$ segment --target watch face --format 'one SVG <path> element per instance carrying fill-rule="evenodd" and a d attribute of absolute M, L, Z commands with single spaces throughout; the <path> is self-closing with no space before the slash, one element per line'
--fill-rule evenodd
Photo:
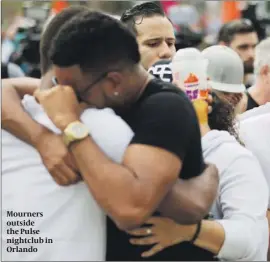
<path fill-rule="evenodd" d="M 80 124 L 72 126 L 71 130 L 74 135 L 78 138 L 82 138 L 85 137 L 86 134 L 88 134 L 88 130 L 87 129 L 84 125 Z"/>

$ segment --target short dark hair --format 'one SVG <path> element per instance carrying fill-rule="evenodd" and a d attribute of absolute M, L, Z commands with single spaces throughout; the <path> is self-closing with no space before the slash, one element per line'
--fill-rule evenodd
<path fill-rule="evenodd" d="M 165 14 L 162 8 L 155 2 L 146 2 L 135 6 L 130 9 L 126 10 L 122 15 L 120 20 L 123 23 L 127 26 L 130 31 L 136 35 L 137 35 L 136 24 L 141 24 L 145 16 L 146 17 L 161 16 L 165 17 Z M 137 18 L 141 18 L 139 22 L 135 22 Z"/>
<path fill-rule="evenodd" d="M 82 71 L 91 71 L 91 73 L 97 73 L 130 67 L 140 62 L 139 48 L 136 39 L 133 35 L 121 22 L 110 16 L 100 12 L 94 11 L 87 11 L 82 14 L 76 16 L 63 25 L 54 40 L 50 50 L 50 58 L 54 64 L 60 67 L 67 67 L 75 65 L 79 65 Z"/>
<path fill-rule="evenodd" d="M 230 44 L 236 34 L 245 34 L 249 33 L 256 32 L 256 31 L 251 21 L 247 19 L 237 19 L 239 20 L 234 20 L 224 24 L 221 28 L 218 35 L 218 42 L 225 42 L 226 44 Z"/>
<path fill-rule="evenodd" d="M 48 72 L 52 65 L 52 62 L 49 56 L 48 50 L 52 44 L 52 41 L 63 25 L 65 23 L 76 15 L 87 10 L 87 8 L 82 6 L 73 6 L 66 8 L 61 12 L 59 13 L 54 17 L 52 19 L 48 24 L 45 29 L 42 35 L 40 45 L 41 72 L 42 74 L 43 75 Z"/>

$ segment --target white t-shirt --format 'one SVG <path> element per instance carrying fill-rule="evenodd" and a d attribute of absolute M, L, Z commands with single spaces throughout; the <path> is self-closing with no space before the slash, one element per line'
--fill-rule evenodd
<path fill-rule="evenodd" d="M 104 261 L 106 249 L 106 222 L 105 214 L 97 204 L 83 182 L 66 187 L 62 187 L 56 184 L 43 164 L 39 154 L 35 149 L 4 130 L 2 130 L 2 214 L 3 221 L 2 226 L 2 253 L 4 261 Z M 95 109 L 86 109 L 80 119 L 87 125 L 94 140 L 106 154 L 116 162 L 121 162 L 124 152 L 134 134 L 127 124 L 110 109 L 99 110 Z M 61 133 L 52 123 L 39 104 L 37 104 L 33 97 L 26 96 L 23 101 L 23 105 L 35 120 L 49 128 L 56 133 Z M 34 221 L 34 226 L 7 226 L 8 221 L 22 222 L 29 220 Z M 11 240 L 28 238 L 30 243 L 16 245 L 12 243 L 7 243 L 7 239 Z M 30 230 L 40 230 L 39 234 L 31 234 L 25 235 L 26 231 L 21 232 L 22 229 Z M 16 248 L 29 248 L 29 252 L 19 252 Z M 9 227 L 13 230 L 19 229 L 18 235 L 8 231 Z M 33 243 L 33 239 L 43 239 L 44 243 Z M 52 239 L 53 243 L 48 243 L 48 239 Z M 11 217 L 11 211 L 15 212 Z M 32 248 L 36 248 L 35 253 Z"/>
<path fill-rule="evenodd" d="M 240 145 L 235 138 L 225 131 L 212 130 L 202 137 L 202 143 L 203 155 L 206 162 L 215 164 L 219 172 L 219 185 L 218 196 L 214 202 L 211 211 L 214 217 L 215 221 L 222 225 L 225 233 L 225 240 L 218 254 L 218 258 L 222 261 L 266 261 L 266 256 L 268 245 L 269 234 L 266 213 L 269 194 L 263 172 L 258 161 L 250 151 Z"/>
<path fill-rule="evenodd" d="M 243 141 L 246 148 L 250 150 L 256 157 L 260 163 L 261 166 L 268 184 L 269 189 L 270 191 L 270 103 L 267 104 L 246 112 L 240 118 L 241 122 L 240 123 L 240 137 Z M 270 208 L 270 196 L 269 199 L 269 203 L 268 208 Z"/>

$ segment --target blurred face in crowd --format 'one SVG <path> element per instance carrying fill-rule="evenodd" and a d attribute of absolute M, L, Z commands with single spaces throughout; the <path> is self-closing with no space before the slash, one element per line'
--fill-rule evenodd
<path fill-rule="evenodd" d="M 141 56 L 141 62 L 145 69 L 149 69 L 154 63 L 162 59 L 171 59 L 174 55 L 176 51 L 175 46 L 175 38 L 173 25 L 171 23 L 166 17 L 158 16 L 154 16 L 152 17 L 145 17 L 142 19 L 141 17 L 137 18 L 136 23 L 137 37 L 137 41 L 139 45 L 139 49 Z"/>
<path fill-rule="evenodd" d="M 258 37 L 256 32 L 252 32 L 250 33 L 240 34 L 236 34 L 230 44 L 230 47 L 239 54 L 244 64 L 244 69 L 246 74 L 249 73 L 253 73 L 254 68 L 253 67 L 254 60 L 255 54 L 255 48 L 259 41 Z"/>

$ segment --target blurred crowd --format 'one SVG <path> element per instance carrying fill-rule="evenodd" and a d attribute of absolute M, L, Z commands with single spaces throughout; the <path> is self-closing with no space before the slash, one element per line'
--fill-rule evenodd
<path fill-rule="evenodd" d="M 188 1 L 156 1 L 164 10 L 165 13 L 172 22 L 174 26 L 176 41 L 175 45 L 177 50 L 181 48 L 190 47 L 196 47 L 200 49 L 218 43 L 218 34 L 221 27 L 224 23 L 241 18 L 246 18 L 252 23 L 258 37 L 258 41 L 263 39 L 270 34 L 270 7 L 268 1 L 233 1 L 229 2 L 215 1 L 198 1 L 197 3 Z M 22 73 L 28 76 L 40 77 L 40 66 L 38 46 L 43 28 L 57 12 L 75 2 L 59 1 L 44 2 L 44 4 L 38 4 L 33 1 L 25 1 L 21 6 L 20 10 L 16 16 L 6 18 L 2 23 L 2 59 L 3 66 L 7 66 L 7 62 L 17 64 L 20 68 L 14 65 L 9 65 L 9 71 L 15 72 L 19 77 Z M 112 14 L 116 17 L 120 17 L 125 7 L 129 7 L 136 2 L 131 1 L 115 2 L 106 5 L 104 1 L 93 3 L 85 1 L 79 1 L 78 4 L 92 7 L 100 9 Z M 15 75 L 11 73 L 11 76 Z"/>
<path fill-rule="evenodd" d="M 212 261 L 267 261 L 270 257 L 269 239 L 270 213 L 270 33 L 270 1 L 211 1 L 194 3 L 190 1 L 129 1 L 130 7 L 118 12 L 88 10 L 88 1 L 80 1 L 80 5 L 70 6 L 66 1 L 54 1 L 53 3 L 36 6 L 33 1 L 24 5 L 24 16 L 16 18 L 2 35 L 2 58 L 1 65 L 3 100 L 2 109 L 3 185 L 3 210 L 25 211 L 18 208 L 20 204 L 30 213 L 43 209 L 47 223 L 37 223 L 38 227 L 56 238 L 54 245 L 42 246 L 42 252 L 17 254 L 9 249 L 8 237 L 4 236 L 4 255 L 7 260 L 48 261 Z"/>

